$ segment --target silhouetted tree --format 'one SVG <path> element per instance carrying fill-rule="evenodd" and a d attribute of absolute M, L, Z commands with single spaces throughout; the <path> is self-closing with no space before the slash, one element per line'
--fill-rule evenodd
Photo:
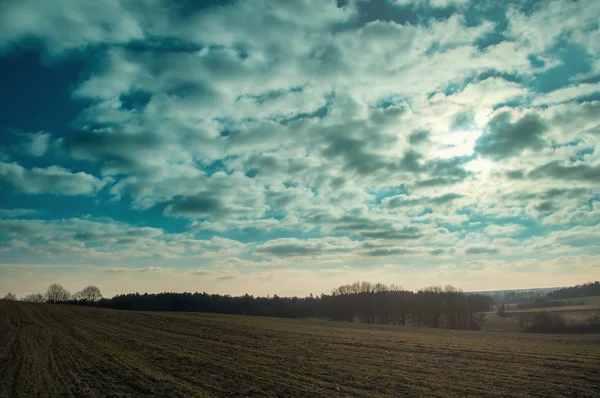
<path fill-rule="evenodd" d="M 39 293 L 32 293 L 34 294 L 29 294 L 23 297 L 22 301 L 28 302 L 41 303 L 45 302 L 46 298 L 45 294 Z"/>
<path fill-rule="evenodd" d="M 3 300 L 11 301 L 15 301 L 16 299 L 16 297 L 14 293 L 8 292 L 3 298 Z"/>
<path fill-rule="evenodd" d="M 85 301 L 94 302 L 99 300 L 103 298 L 99 288 L 95 286 L 91 285 L 86 287 L 80 291 L 75 293 L 72 298 L 74 300 L 81 300 Z"/>
<path fill-rule="evenodd" d="M 332 291 L 331 295 L 311 296 L 303 298 L 274 296 L 256 297 L 247 294 L 235 297 L 203 293 L 175 293 L 143 294 L 135 293 L 116 296 L 110 299 L 101 299 L 97 301 L 73 300 L 65 303 L 128 310 L 155 311 L 190 311 L 282 317 L 324 317 L 336 321 L 404 325 L 411 321 L 414 326 L 462 329 L 477 329 L 481 320 L 480 313 L 491 310 L 492 297 L 476 294 L 466 294 L 451 286 L 436 286 L 423 289 L 416 293 L 404 290 L 397 286 L 363 281 L 340 286 Z M 82 297 L 78 293 L 74 299 Z"/>
<path fill-rule="evenodd" d="M 70 300 L 71 296 L 69 292 L 65 288 L 58 284 L 54 283 L 49 286 L 46 294 L 46 298 L 48 302 L 53 303 L 62 302 Z"/>

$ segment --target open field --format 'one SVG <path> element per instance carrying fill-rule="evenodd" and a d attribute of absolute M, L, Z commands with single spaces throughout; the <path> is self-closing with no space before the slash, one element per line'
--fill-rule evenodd
<path fill-rule="evenodd" d="M 566 306 L 544 307 L 537 308 L 515 309 L 508 310 L 505 312 L 516 313 L 523 313 L 533 312 L 548 311 L 555 312 L 578 311 L 600 311 L 600 309 L 598 306 L 590 305 L 570 305 Z"/>
<path fill-rule="evenodd" d="M 589 297 L 585 297 L 573 299 L 560 300 L 565 301 L 571 305 L 575 305 L 577 303 L 575 302 L 584 301 L 584 304 L 585 303 L 583 307 L 593 307 L 600 308 L 600 296 L 591 296 Z"/>
<path fill-rule="evenodd" d="M 506 311 L 515 312 L 525 312 L 548 311 L 580 310 L 592 310 L 596 309 L 600 310 L 600 296 L 592 296 L 586 297 L 572 299 L 556 300 L 557 301 L 561 301 L 568 304 L 565 306 L 560 306 L 524 309 L 518 309 L 519 304 L 513 303 L 509 304 L 505 304 Z M 576 304 L 584 300 L 584 304 Z"/>
<path fill-rule="evenodd" d="M 597 303 L 597 297 L 587 297 L 589 298 L 580 299 L 564 300 L 574 302 L 577 300 L 587 300 L 585 305 L 572 305 L 552 307 L 521 309 L 511 309 L 506 311 L 503 318 L 506 319 L 511 319 L 514 321 L 522 316 L 531 316 L 536 313 L 544 311 L 551 312 L 555 314 L 559 314 L 566 322 L 575 324 L 596 323 L 600 320 L 600 307 Z M 489 329 L 486 324 L 497 324 L 491 319 L 498 316 L 491 313 L 486 313 L 486 322 L 484 322 L 484 328 Z"/>
<path fill-rule="evenodd" d="M 208 314 L 130 312 L 58 305 L 34 304 L 0 301 L 0 389 L 7 397 L 66 396 L 86 397 L 105 396 L 312 396 L 559 396 L 600 397 L 600 335 L 543 335 L 502 332 L 472 332 L 336 323 L 319 320 L 293 320 Z"/>
<path fill-rule="evenodd" d="M 482 326 L 483 331 L 504 331 L 519 332 L 521 331 L 521 327 L 517 318 L 515 317 L 502 317 L 494 313 L 486 313 Z"/>

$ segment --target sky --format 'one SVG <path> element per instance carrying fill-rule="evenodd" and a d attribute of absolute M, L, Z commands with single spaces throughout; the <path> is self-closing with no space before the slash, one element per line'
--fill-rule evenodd
<path fill-rule="evenodd" d="M 410 289 L 448 283 L 468 291 L 575 285 L 598 278 L 600 267 L 600 2 L 596 0 L 525 1 L 415 0 L 241 0 L 237 1 L 133 0 L 11 0 L 0 2 L 0 292 L 21 295 L 42 291 L 55 281 L 73 292 L 93 283 L 107 296 L 130 292 L 195 291 L 226 294 L 316 295 L 357 279 L 394 284 Z"/>

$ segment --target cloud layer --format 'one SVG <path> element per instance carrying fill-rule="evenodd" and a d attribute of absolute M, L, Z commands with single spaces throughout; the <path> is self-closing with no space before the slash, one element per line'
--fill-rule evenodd
<path fill-rule="evenodd" d="M 272 272 L 291 273 L 297 271 L 318 279 L 323 271 L 340 272 L 350 281 L 366 273 L 399 269 L 398 275 L 436 283 L 459 281 L 477 260 L 489 273 L 488 287 L 509 287 L 510 264 L 540 264 L 528 269 L 530 285 L 555 284 L 545 277 L 562 257 L 565 275 L 572 269 L 573 279 L 597 273 L 599 248 L 593 237 L 600 222 L 600 161 L 598 147 L 600 136 L 600 3 L 594 0 L 485 4 L 474 1 L 335 1 L 331 0 L 196 2 L 154 0 L 138 4 L 114 0 L 95 5 L 66 0 L 52 6 L 42 1 L 5 2 L 0 7 L 0 57 L 24 83 L 18 89 L 31 97 L 41 94 L 23 75 L 30 70 L 67 76 L 65 87 L 47 94 L 64 100 L 50 122 L 40 110 L 9 98 L 4 103 L 18 106 L 0 144 L 0 182 L 4 199 L 0 213 L 0 246 L 8 270 L 62 264 L 89 264 L 79 270 L 128 269 L 168 270 L 165 279 L 185 272 L 226 283 L 234 290 L 237 278 Z M 587 256 L 585 271 L 578 267 L 579 256 Z M 494 286 L 494 274 L 507 286 Z M 0 291 L 11 287 L 0 282 Z"/>

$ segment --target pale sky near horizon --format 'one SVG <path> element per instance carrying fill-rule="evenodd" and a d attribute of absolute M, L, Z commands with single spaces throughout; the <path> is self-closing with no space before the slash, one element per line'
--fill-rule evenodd
<path fill-rule="evenodd" d="M 392 283 L 411 289 L 450 283 L 466 291 L 565 286 L 596 280 L 600 274 L 600 0 L 485 1 L 465 0 L 243 0 L 237 1 L 133 0 L 8 0 L 0 5 L 0 297 L 10 290 L 20 296 L 42 290 L 55 281 L 74 291 L 93 283 L 107 296 L 126 292 L 205 291 L 210 293 L 299 295 L 318 294 L 357 280 Z"/>

